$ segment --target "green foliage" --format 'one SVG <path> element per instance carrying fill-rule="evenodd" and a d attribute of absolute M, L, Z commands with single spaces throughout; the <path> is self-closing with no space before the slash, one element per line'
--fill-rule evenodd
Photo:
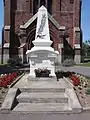
<path fill-rule="evenodd" d="M 11 58 L 8 60 L 8 64 L 11 66 L 20 66 L 21 64 L 22 59 L 21 58 L 17 56 L 18 57 Z"/>
<path fill-rule="evenodd" d="M 35 69 L 35 73 L 36 77 L 49 77 L 49 75 L 51 72 L 51 71 L 47 69 L 43 69 L 37 68 L 39 69 Z"/>
<path fill-rule="evenodd" d="M 64 59 L 63 66 L 73 66 L 75 64 L 73 59 L 66 59 L 65 61 Z"/>
<path fill-rule="evenodd" d="M 8 64 L 12 66 L 15 65 L 15 59 L 11 58 L 7 61 Z"/>
<path fill-rule="evenodd" d="M 90 88 L 86 89 L 85 93 L 88 95 L 90 95 Z"/>
<path fill-rule="evenodd" d="M 83 42 L 82 48 L 83 52 L 83 55 L 87 57 L 88 56 L 90 56 L 90 39 L 87 41 Z"/>

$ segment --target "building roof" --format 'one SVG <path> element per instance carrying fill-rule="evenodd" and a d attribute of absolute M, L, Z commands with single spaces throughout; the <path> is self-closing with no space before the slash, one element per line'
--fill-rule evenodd
<path fill-rule="evenodd" d="M 34 16 L 27 21 L 24 25 L 20 25 L 20 29 L 25 29 L 29 27 L 29 25 L 30 25 L 36 20 L 38 16 L 38 11 Z M 48 18 L 58 30 L 62 30 L 60 29 L 65 30 L 65 26 L 60 26 L 58 22 L 52 17 L 53 16 L 48 13 Z"/>

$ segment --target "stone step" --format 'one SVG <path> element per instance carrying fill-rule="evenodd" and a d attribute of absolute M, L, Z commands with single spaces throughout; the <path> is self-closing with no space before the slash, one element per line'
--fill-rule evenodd
<path fill-rule="evenodd" d="M 65 93 L 65 88 L 20 88 L 20 91 L 23 92 L 54 92 L 57 93 L 55 92 Z"/>
<path fill-rule="evenodd" d="M 17 96 L 17 101 L 21 103 L 21 102 L 26 103 L 68 103 L 68 99 L 67 95 L 62 93 L 63 94 L 59 93 L 49 93 L 51 92 L 47 93 L 48 92 L 40 93 L 35 92 L 37 93 L 33 92 L 35 93 L 30 93 L 24 92 L 22 93 L 21 94 Z"/>
<path fill-rule="evenodd" d="M 57 81 L 57 78 L 55 77 L 31 77 L 29 75 L 27 79 L 31 81 Z"/>
<path fill-rule="evenodd" d="M 62 113 L 67 112 L 72 112 L 72 109 L 69 105 L 57 103 L 20 103 L 12 110 L 18 112 L 22 112 L 37 113 L 59 113 L 64 112 Z"/>

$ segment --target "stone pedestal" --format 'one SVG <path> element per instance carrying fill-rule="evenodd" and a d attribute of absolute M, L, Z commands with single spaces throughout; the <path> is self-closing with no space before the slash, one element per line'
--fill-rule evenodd
<path fill-rule="evenodd" d="M 39 68 L 42 69 L 47 69 L 51 71 L 50 77 L 51 76 L 55 76 L 55 68 L 54 63 L 56 56 L 57 55 L 53 52 L 46 50 L 38 50 L 36 51 L 35 51 L 29 54 L 30 51 L 27 51 L 28 56 L 29 56 L 30 70 L 30 74 L 29 75 L 34 77 L 35 75 L 35 74 L 34 70 Z"/>

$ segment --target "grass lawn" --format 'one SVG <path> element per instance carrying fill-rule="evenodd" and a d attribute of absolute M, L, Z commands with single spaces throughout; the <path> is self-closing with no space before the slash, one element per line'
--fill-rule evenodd
<path fill-rule="evenodd" d="M 75 66 L 81 66 L 90 67 L 90 62 L 86 63 L 75 64 L 77 65 Z"/>

